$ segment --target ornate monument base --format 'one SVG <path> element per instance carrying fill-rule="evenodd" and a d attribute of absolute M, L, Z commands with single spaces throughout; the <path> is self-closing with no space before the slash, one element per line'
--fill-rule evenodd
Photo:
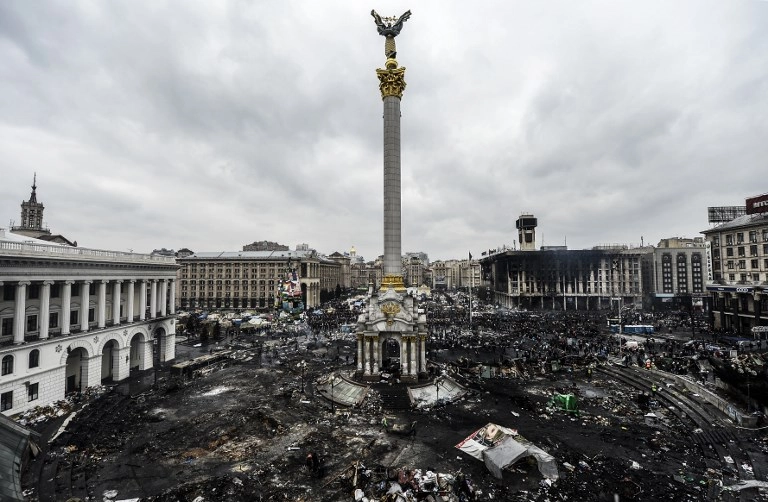
<path fill-rule="evenodd" d="M 393 287 L 370 296 L 367 311 L 359 316 L 357 323 L 357 364 L 356 379 L 375 383 L 380 380 L 380 372 L 385 371 L 392 371 L 401 382 L 408 383 L 418 382 L 420 378 L 426 378 L 426 315 L 418 312 L 418 303 L 413 297 L 399 293 Z M 399 359 L 391 356 L 390 350 L 395 342 L 399 347 Z"/>

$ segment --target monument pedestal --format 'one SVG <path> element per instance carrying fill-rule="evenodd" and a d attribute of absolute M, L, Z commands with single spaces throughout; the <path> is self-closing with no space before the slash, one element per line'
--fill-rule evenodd
<path fill-rule="evenodd" d="M 399 293 L 390 287 L 385 291 L 371 295 L 366 312 L 360 315 L 357 322 L 357 341 L 358 361 L 356 378 L 368 382 L 379 382 L 381 372 L 390 372 L 403 383 L 417 383 L 421 375 L 426 375 L 426 315 L 418 312 L 418 303 L 412 296 Z M 392 356 L 389 348 L 396 343 L 398 347 L 399 358 Z"/>

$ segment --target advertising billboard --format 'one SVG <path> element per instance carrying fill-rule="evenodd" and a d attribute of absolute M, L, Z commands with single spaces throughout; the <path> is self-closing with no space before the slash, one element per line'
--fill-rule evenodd
<path fill-rule="evenodd" d="M 768 193 L 752 197 L 746 199 L 746 214 L 755 214 L 768 212 Z"/>

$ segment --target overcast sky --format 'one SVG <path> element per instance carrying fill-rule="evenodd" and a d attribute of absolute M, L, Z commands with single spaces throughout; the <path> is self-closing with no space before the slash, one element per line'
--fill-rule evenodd
<path fill-rule="evenodd" d="M 358 1 L 53 1 L 3 0 L 0 11 L 0 227 L 19 220 L 21 201 L 28 199 L 34 171 L 48 227 L 86 247 L 144 252 L 161 247 L 199 251 L 237 250 L 255 240 L 273 240 L 292 247 L 303 242 L 325 254 L 355 248 L 368 260 L 383 252 L 382 102 L 374 69 L 384 66 L 384 38 L 378 35 L 370 10 L 389 17 L 413 11 L 396 42 L 408 86 L 402 100 L 402 251 L 425 251 L 431 259 L 461 258 L 516 241 L 515 219 L 526 211 L 538 216 L 537 243 L 580 249 L 608 243 L 649 244 L 670 236 L 696 237 L 707 226 L 707 206 L 743 205 L 745 197 L 768 191 L 768 2 L 758 0 L 526 1 L 447 2 L 440 0 L 362 2 Z"/>

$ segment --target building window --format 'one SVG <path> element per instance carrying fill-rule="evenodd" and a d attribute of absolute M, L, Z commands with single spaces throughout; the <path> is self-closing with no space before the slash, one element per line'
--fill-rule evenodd
<path fill-rule="evenodd" d="M 29 354 L 29 368 L 35 368 L 39 367 L 40 351 L 37 349 L 33 349 Z"/>
<path fill-rule="evenodd" d="M 28 385 L 28 401 L 33 401 L 38 399 L 38 392 L 39 386 L 38 382 L 33 384 Z"/>
<path fill-rule="evenodd" d="M 744 241 L 744 233 L 742 232 L 740 232 L 736 234 L 737 236 L 737 244 L 742 244 Z"/>
<path fill-rule="evenodd" d="M 29 332 L 36 332 L 38 329 L 38 319 L 37 315 L 30 315 L 28 316 L 27 317 L 27 322 L 26 331 Z"/>
<path fill-rule="evenodd" d="M 749 231 L 749 242 L 752 243 L 757 243 L 758 241 L 758 232 L 755 230 L 751 231 Z"/>
<path fill-rule="evenodd" d="M 743 246 L 741 246 L 737 248 L 739 257 L 744 257 L 745 255 L 745 247 Z"/>
<path fill-rule="evenodd" d="M 751 262 L 751 268 L 754 269 L 758 269 L 759 267 L 759 260 L 757 259 L 752 259 Z"/>
<path fill-rule="evenodd" d="M 14 301 L 15 297 L 15 286 L 9 284 L 5 284 L 3 287 L 3 300 L 6 301 Z"/>
<path fill-rule="evenodd" d="M 0 394 L 0 411 L 5 411 L 11 409 L 13 405 L 13 391 L 8 391 Z"/>
<path fill-rule="evenodd" d="M 729 257 L 733 257 L 734 255 L 734 253 L 733 248 L 726 248 L 726 256 Z"/>
<path fill-rule="evenodd" d="M 70 325 L 77 325 L 79 321 L 79 312 L 74 310 L 73 310 L 71 311 L 70 312 Z"/>
<path fill-rule="evenodd" d="M 80 296 L 80 284 L 72 284 L 71 287 L 71 296 Z"/>
<path fill-rule="evenodd" d="M 88 322 L 94 322 L 95 320 L 95 308 L 89 308 L 88 313 Z"/>
<path fill-rule="evenodd" d="M 55 312 L 51 312 L 49 316 L 49 328 L 53 329 L 54 328 L 58 328 L 59 317 L 59 313 Z"/>
<path fill-rule="evenodd" d="M 728 246 L 733 245 L 733 236 L 732 234 L 728 234 L 727 236 L 726 234 L 726 245 Z"/>
<path fill-rule="evenodd" d="M 11 317 L 7 318 L 3 318 L 2 321 L 2 326 L 0 334 L 3 336 L 8 336 L 12 334 L 13 334 L 13 319 L 14 318 Z"/>
<path fill-rule="evenodd" d="M 39 297 L 39 285 L 35 284 L 31 284 L 28 288 L 28 298 L 31 299 L 38 299 Z"/>
<path fill-rule="evenodd" d="M 2 360 L 2 366 L 1 375 L 8 375 L 13 373 L 14 359 L 12 355 L 5 355 Z"/>

